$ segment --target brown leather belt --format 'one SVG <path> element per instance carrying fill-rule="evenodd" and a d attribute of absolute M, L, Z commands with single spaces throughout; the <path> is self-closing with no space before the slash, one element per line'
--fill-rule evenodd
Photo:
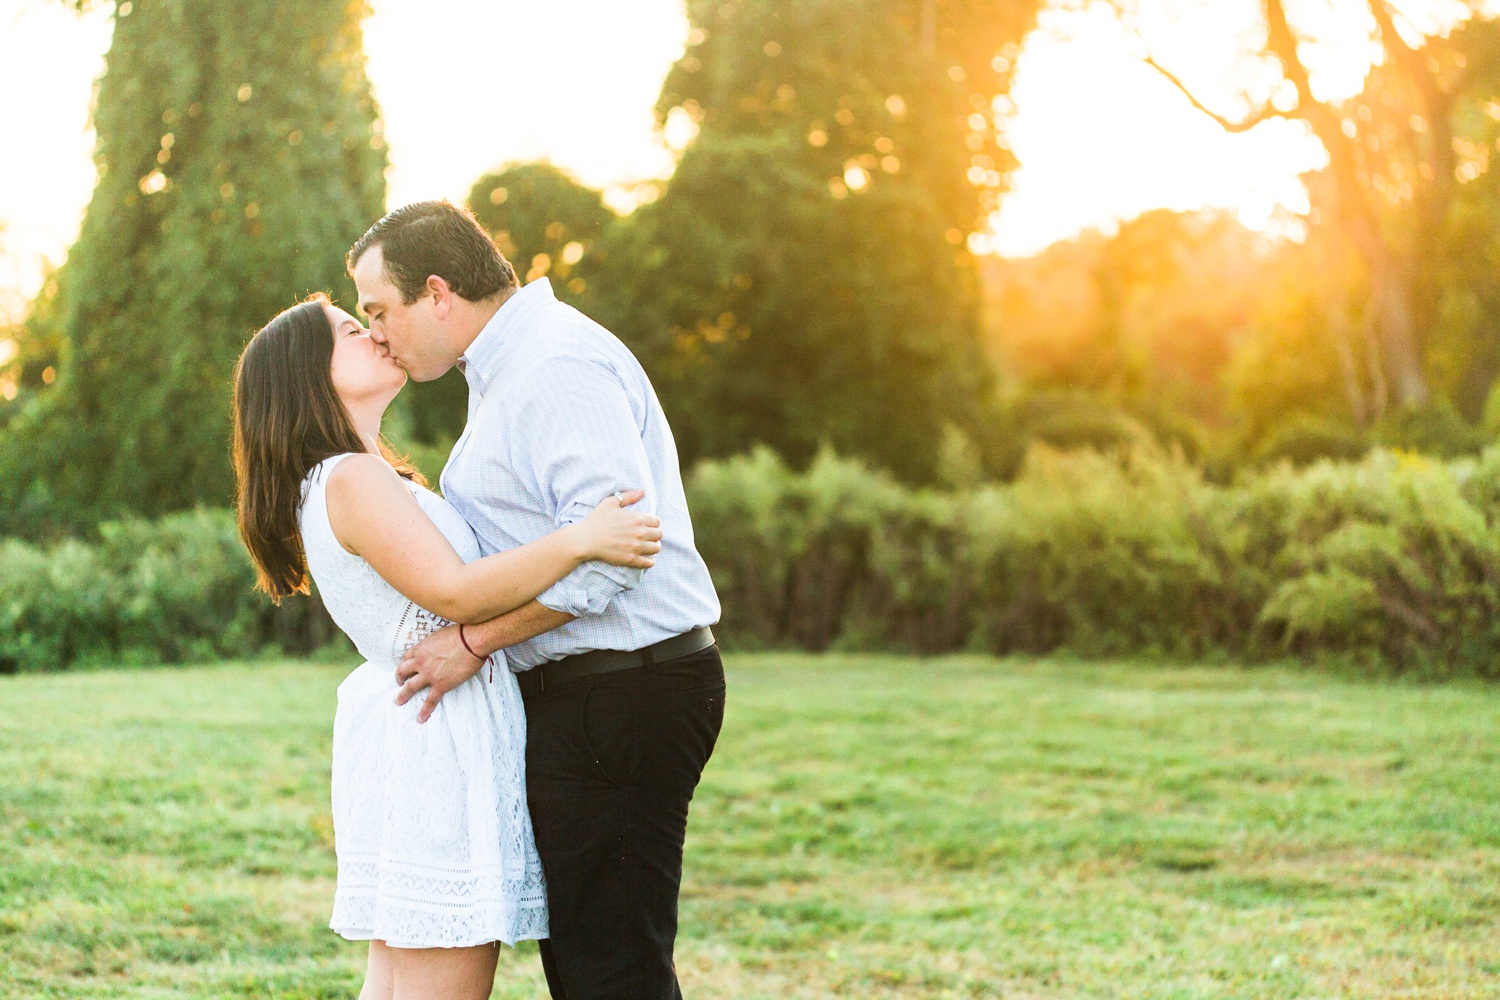
<path fill-rule="evenodd" d="M 695 653 L 713 645 L 716 641 L 710 627 L 700 627 L 640 649 L 631 651 L 593 650 L 545 663 L 517 674 L 517 680 L 524 697 L 532 697 L 550 688 L 588 677 L 651 665 Z"/>

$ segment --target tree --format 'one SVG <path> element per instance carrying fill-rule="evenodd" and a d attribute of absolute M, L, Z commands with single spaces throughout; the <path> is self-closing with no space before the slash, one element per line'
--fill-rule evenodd
<path fill-rule="evenodd" d="M 58 322 L 63 339 L 59 377 L 7 430 L 0 444 L 0 534 L 84 527 L 120 513 L 158 514 L 204 502 L 222 505 L 231 497 L 228 402 L 233 360 L 250 333 L 278 310 L 313 289 L 349 290 L 340 254 L 383 209 L 385 153 L 361 49 L 362 4 L 341 0 L 311 0 L 293 5 L 267 0 L 229 5 L 202 0 L 153 0 L 117 7 L 115 30 L 95 109 L 99 179 L 78 240 L 58 277 Z"/>
<path fill-rule="evenodd" d="M 1454 33 L 1450 41 L 1472 69 L 1464 92 L 1455 104 L 1452 117 L 1457 186 L 1445 226 L 1441 251 L 1428 261 L 1425 275 L 1435 303 L 1435 327 L 1428 350 L 1428 364 L 1437 385 L 1450 397 L 1456 409 L 1471 422 L 1481 417 L 1500 372 L 1500 196 L 1494 171 L 1500 140 L 1500 21 L 1473 21 Z"/>
<path fill-rule="evenodd" d="M 0 434 L 30 403 L 34 397 L 55 382 L 62 344 L 57 314 L 57 284 L 55 271 L 48 270 L 39 294 L 26 306 L 18 306 L 15 311 L 20 318 L 0 329 Z"/>
<path fill-rule="evenodd" d="M 977 346 L 977 293 L 968 236 L 983 229 L 1014 162 L 995 127 L 1020 39 L 1032 21 L 1034 0 L 982 3 L 957 0 L 747 0 L 737 3 L 692 0 L 689 49 L 667 76 L 656 111 L 662 124 L 688 120 L 698 132 L 661 197 L 607 234 L 587 273 L 592 308 L 636 349 L 663 393 L 686 459 L 726 454 L 763 441 L 803 461 L 824 441 L 918 479 L 933 477 L 944 423 L 975 429 L 988 376 Z"/>
<path fill-rule="evenodd" d="M 1258 94 L 1244 93 L 1241 102 L 1248 110 L 1237 115 L 1216 111 L 1168 67 L 1149 54 L 1145 59 L 1202 111 L 1229 132 L 1245 132 L 1272 118 L 1302 120 L 1327 150 L 1329 161 L 1316 205 L 1320 223 L 1329 226 L 1363 265 L 1361 331 L 1379 357 L 1370 410 L 1378 418 L 1389 395 L 1404 408 L 1425 407 L 1432 396 L 1424 358 L 1435 322 L 1436 296 L 1428 279 L 1428 265 L 1439 253 L 1463 166 L 1455 149 L 1454 115 L 1456 105 L 1475 77 L 1492 71 L 1470 60 L 1450 36 L 1424 37 L 1413 19 L 1388 0 L 1361 0 L 1363 23 L 1354 27 L 1384 54 L 1373 68 L 1364 94 L 1349 103 L 1320 100 L 1314 93 L 1306 54 L 1315 37 L 1291 18 L 1285 0 L 1257 0 L 1262 30 L 1251 55 L 1277 77 Z M 1155 0 L 1111 0 L 1129 25 L 1138 23 L 1141 9 Z M 1222 17 L 1221 9 L 1204 4 L 1203 16 Z M 1484 5 L 1466 0 L 1461 5 L 1475 15 Z"/>
<path fill-rule="evenodd" d="M 563 301 L 580 307 L 586 304 L 588 258 L 607 229 L 620 220 L 604 203 L 600 193 L 583 185 L 568 172 L 547 162 L 512 164 L 480 177 L 471 188 L 467 204 L 479 223 L 488 231 L 523 283 L 544 276 L 549 277 L 555 294 Z M 448 446 L 460 435 L 467 416 L 468 386 L 461 373 L 455 369 L 434 381 L 410 385 L 402 395 L 401 412 L 412 440 L 431 445 Z"/>
<path fill-rule="evenodd" d="M 1006 370 L 1033 387 L 1081 389 L 1122 405 L 1174 410 L 1217 425 L 1225 420 L 1222 378 L 1230 357 L 1241 342 L 1264 294 L 1264 284 L 1275 253 L 1267 238 L 1244 227 L 1229 213 L 1212 210 L 1183 213 L 1161 209 L 1122 223 L 1112 236 L 1091 232 L 1053 246 L 1029 260 L 993 259 L 984 263 L 989 298 L 987 340 Z"/>
<path fill-rule="evenodd" d="M 799 140 L 796 160 L 830 183 L 858 189 L 885 176 L 919 186 L 933 198 L 947 225 L 962 237 L 985 228 L 1015 161 L 995 124 L 1002 115 L 1020 41 L 1034 21 L 1036 0 L 817 0 L 795 3 L 767 0 L 734 3 L 694 0 L 687 5 L 693 25 L 687 54 L 669 72 L 656 108 L 660 121 L 683 114 L 704 130 L 722 135 L 784 135 Z"/>
<path fill-rule="evenodd" d="M 581 184 L 571 174 L 549 163 L 514 164 L 476 180 L 469 197 L 469 205 L 477 220 L 492 234 L 503 254 L 512 262 L 523 282 L 549 275 L 557 295 L 568 302 L 580 298 L 586 290 L 586 280 L 573 272 L 617 217 L 604 203 L 600 193 Z"/>
<path fill-rule="evenodd" d="M 607 229 L 620 220 L 604 203 L 600 193 L 583 185 L 568 172 L 547 162 L 511 164 L 481 176 L 472 186 L 467 202 L 477 221 L 485 228 L 524 283 L 547 275 L 558 299 L 573 305 L 586 304 L 586 261 Z M 455 369 L 434 381 L 410 384 L 402 396 L 402 415 L 412 440 L 426 444 L 448 446 L 460 435 L 467 417 L 468 387 L 462 373 Z"/>
<path fill-rule="evenodd" d="M 608 242 L 591 309 L 608 325 L 621 332 L 646 365 L 669 411 L 680 449 L 686 460 L 739 453 L 758 443 L 768 444 L 794 462 L 807 463 L 825 441 L 847 454 L 868 457 L 912 480 L 933 477 L 944 424 L 975 427 L 986 370 L 965 314 L 959 276 L 937 207 L 909 187 L 877 187 L 862 196 L 834 200 L 822 178 L 811 177 L 797 165 L 796 151 L 757 137 L 705 139 L 687 150 L 665 196 L 637 212 Z"/>

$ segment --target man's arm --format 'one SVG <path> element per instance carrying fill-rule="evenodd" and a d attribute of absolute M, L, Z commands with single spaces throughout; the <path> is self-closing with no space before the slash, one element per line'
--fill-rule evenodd
<path fill-rule="evenodd" d="M 560 357 L 541 363 L 527 375 L 515 401 L 515 442 L 511 460 L 517 472 L 554 513 L 554 524 L 560 528 L 583 519 L 603 498 L 618 490 L 642 489 L 646 494 L 635 509 L 655 513 L 656 496 L 651 469 L 625 387 L 606 365 L 582 358 Z M 403 704 L 424 688 L 430 689 L 418 717 L 425 722 L 446 692 L 471 678 L 484 665 L 482 657 L 552 630 L 585 615 L 600 615 L 620 592 L 637 586 L 643 570 L 588 561 L 523 607 L 477 626 L 465 626 L 464 634 L 478 658 L 462 648 L 456 627 L 437 631 L 413 648 L 397 668 L 398 704 Z"/>
<path fill-rule="evenodd" d="M 603 362 L 577 357 L 555 357 L 530 370 L 514 401 L 513 460 L 515 470 L 554 514 L 554 525 L 559 528 L 581 521 L 605 497 L 618 490 L 641 489 L 646 493 L 635 509 L 656 514 L 655 483 L 627 390 L 617 374 Z M 542 605 L 577 618 L 602 614 L 616 595 L 639 584 L 643 570 L 591 561 L 579 567 L 538 596 Z"/>
<path fill-rule="evenodd" d="M 409 651 L 398 667 L 396 677 L 400 686 L 395 703 L 402 705 L 425 688 L 429 692 L 418 716 L 418 722 L 426 722 L 445 693 L 470 679 L 480 670 L 489 655 L 552 630 L 574 620 L 574 616 L 551 609 L 534 600 L 513 611 L 477 625 L 464 627 L 464 637 L 478 657 L 470 654 L 461 643 L 456 625 L 433 632 Z"/>

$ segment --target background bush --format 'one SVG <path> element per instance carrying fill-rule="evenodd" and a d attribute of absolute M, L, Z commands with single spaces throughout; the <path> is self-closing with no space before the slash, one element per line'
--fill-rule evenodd
<path fill-rule="evenodd" d="M 698 465 L 688 481 L 697 539 L 724 601 L 723 637 L 736 647 L 837 648 L 1256 658 L 1301 655 L 1338 659 L 1368 671 L 1500 677 L 1500 448 L 1451 462 L 1380 450 L 1355 463 L 1281 464 L 1216 485 L 1178 453 L 1140 445 L 1110 454 L 1032 449 L 1014 481 L 918 490 L 826 450 L 800 473 L 767 449 Z M 278 610 L 252 591 L 253 576 L 227 511 L 201 510 L 162 519 L 106 523 L 91 541 L 69 539 L 44 547 L 15 540 L 0 542 L 0 658 L 23 670 L 57 669 L 75 663 L 168 662 L 317 649 L 337 637 L 316 600 L 291 601 Z"/>
<path fill-rule="evenodd" d="M 819 649 L 829 646 L 906 649 L 1252 658 L 1318 654 L 1373 670 L 1495 677 L 1500 649 L 1500 449 L 1452 463 L 1378 450 L 1357 463 L 1317 462 L 1302 470 L 1284 463 L 1224 486 L 1212 484 L 1180 454 L 1140 446 L 1112 454 L 1033 449 L 1014 482 L 941 492 L 906 489 L 858 464 L 824 453 L 804 475 L 791 471 L 769 452 L 698 466 L 690 486 L 698 538 L 725 603 L 723 632 L 729 641 Z"/>
<path fill-rule="evenodd" d="M 253 590 L 255 576 L 237 534 L 230 511 L 199 510 L 172 515 L 154 522 L 136 520 L 104 523 L 92 543 L 72 538 L 44 546 L 13 539 L 0 541 L 0 670 L 49 670 L 75 665 L 156 664 L 252 655 L 264 652 L 310 653 L 340 639 L 317 598 L 293 598 L 278 608 Z"/>

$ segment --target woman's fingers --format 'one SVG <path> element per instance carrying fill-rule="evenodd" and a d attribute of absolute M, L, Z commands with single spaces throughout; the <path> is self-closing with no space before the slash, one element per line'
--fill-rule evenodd
<path fill-rule="evenodd" d="M 621 506 L 628 506 L 636 503 L 645 497 L 645 491 L 641 489 L 633 489 L 629 490 L 621 491 L 619 495 Z"/>

